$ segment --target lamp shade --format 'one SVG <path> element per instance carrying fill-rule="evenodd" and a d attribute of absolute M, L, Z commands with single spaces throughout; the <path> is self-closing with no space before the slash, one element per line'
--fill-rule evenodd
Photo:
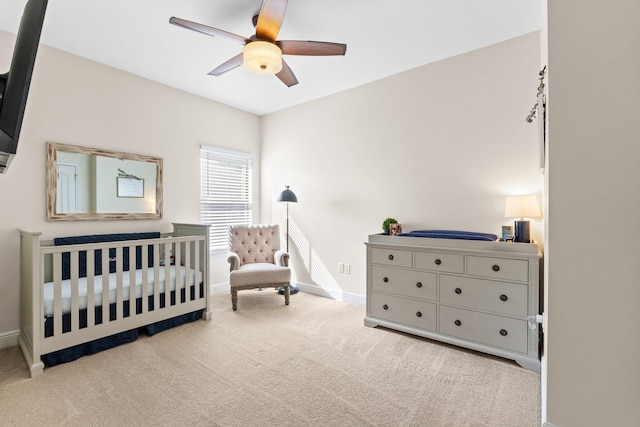
<path fill-rule="evenodd" d="M 245 45 L 243 49 L 243 63 L 245 68 L 252 73 L 262 75 L 271 75 L 276 74 L 282 70 L 282 50 L 276 45 L 266 41 L 253 41 Z"/>
<path fill-rule="evenodd" d="M 522 195 L 520 196 L 509 196 L 506 198 L 505 213 L 505 218 L 531 218 L 540 217 L 541 213 L 538 204 L 536 195 Z"/>
<path fill-rule="evenodd" d="M 288 202 L 297 203 L 297 197 L 294 192 L 290 190 L 288 185 L 287 185 L 284 190 L 280 193 L 277 199 L 277 202 Z"/>

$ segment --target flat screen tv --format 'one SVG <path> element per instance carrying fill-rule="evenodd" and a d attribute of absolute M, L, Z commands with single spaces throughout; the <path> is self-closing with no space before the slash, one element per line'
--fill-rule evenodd
<path fill-rule="evenodd" d="M 17 147 L 35 61 L 45 14 L 48 0 L 27 0 L 17 35 L 11 64 L 8 72 L 0 76 L 0 173 L 5 173 L 17 151 Z"/>

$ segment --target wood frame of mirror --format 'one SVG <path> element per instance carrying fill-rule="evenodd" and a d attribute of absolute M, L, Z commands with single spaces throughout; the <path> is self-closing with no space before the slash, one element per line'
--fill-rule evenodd
<path fill-rule="evenodd" d="M 47 219 L 56 221 L 63 220 L 113 220 L 136 219 L 162 219 L 163 202 L 162 198 L 163 190 L 162 182 L 163 174 L 163 162 L 162 158 L 151 156 L 127 153 L 95 148 L 48 142 L 47 147 Z M 57 212 L 58 166 L 58 156 L 59 152 L 84 154 L 86 155 L 101 156 L 123 160 L 128 160 L 153 163 L 156 167 L 155 212 L 106 212 L 63 213 Z"/>

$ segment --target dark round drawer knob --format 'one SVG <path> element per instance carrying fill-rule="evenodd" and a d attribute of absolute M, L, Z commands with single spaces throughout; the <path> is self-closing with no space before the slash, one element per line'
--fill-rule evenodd
<path fill-rule="evenodd" d="M 439 258 L 435 260 L 435 264 L 437 265 L 441 265 L 442 263 L 441 258 L 440 260 Z"/>
<path fill-rule="evenodd" d="M 394 257 L 391 253 L 388 257 L 389 260 L 394 260 Z"/>
<path fill-rule="evenodd" d="M 419 289 L 420 288 L 423 286 L 421 282 L 417 282 L 416 285 Z"/>
<path fill-rule="evenodd" d="M 461 326 L 462 322 L 459 320 L 455 320 L 455 322 L 454 322 L 456 326 Z"/>
<path fill-rule="evenodd" d="M 416 316 L 420 318 L 421 316 L 422 318 L 422 314 L 419 310 L 417 313 L 416 311 Z"/>
<path fill-rule="evenodd" d="M 500 266 L 498 265 L 494 265 L 493 264 L 492 269 L 494 272 L 498 272 L 500 270 Z"/>
<path fill-rule="evenodd" d="M 383 307 L 384 310 L 388 310 L 388 308 L 389 308 L 387 304 L 384 304 Z"/>
<path fill-rule="evenodd" d="M 503 301 L 507 301 L 508 299 L 509 298 L 505 295 L 504 294 L 500 295 L 500 300 Z"/>
<path fill-rule="evenodd" d="M 457 288 L 453 291 L 457 294 L 461 294 L 462 292 L 463 291 L 459 288 Z"/>
<path fill-rule="evenodd" d="M 508 334 L 507 330 L 503 329 L 500 330 L 500 335 L 503 336 L 507 336 Z"/>
<path fill-rule="evenodd" d="M 389 281 L 388 277 L 384 277 L 383 280 L 383 282 L 387 283 Z"/>

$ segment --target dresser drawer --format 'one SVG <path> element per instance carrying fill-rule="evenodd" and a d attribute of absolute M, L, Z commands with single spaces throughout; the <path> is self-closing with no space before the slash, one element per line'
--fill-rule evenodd
<path fill-rule="evenodd" d="M 526 282 L 528 281 L 528 260 L 509 259 L 488 257 L 467 256 L 467 274 L 471 275 L 498 279 L 511 280 Z"/>
<path fill-rule="evenodd" d="M 373 266 L 372 269 L 371 283 L 373 290 L 392 293 L 404 296 L 415 298 L 426 299 L 435 301 L 437 293 L 437 279 L 435 273 L 424 272 L 377 266 Z"/>
<path fill-rule="evenodd" d="M 402 267 L 412 267 L 412 262 L 413 252 L 409 250 L 402 250 L 390 248 L 391 249 L 375 248 L 371 248 L 371 262 L 374 264 L 379 264 Z"/>
<path fill-rule="evenodd" d="M 510 283 L 456 276 L 440 275 L 440 292 L 439 301 L 442 303 L 477 309 L 501 314 L 526 318 L 528 307 L 528 288 L 526 284 Z"/>
<path fill-rule="evenodd" d="M 445 254 L 434 252 L 426 252 L 416 251 L 414 255 L 415 261 L 415 268 L 430 270 L 441 272 L 460 273 L 460 274 L 464 273 L 464 256 L 456 254 Z"/>
<path fill-rule="evenodd" d="M 527 321 L 519 320 L 455 308 L 440 305 L 440 333 L 497 347 L 526 354 L 528 349 L 527 340 Z"/>
<path fill-rule="evenodd" d="M 391 321 L 418 328 L 427 330 L 436 331 L 437 319 L 437 312 L 435 304 L 422 301 L 408 299 L 400 297 L 372 292 L 370 295 L 371 300 L 370 303 L 371 316 L 375 318 Z"/>

